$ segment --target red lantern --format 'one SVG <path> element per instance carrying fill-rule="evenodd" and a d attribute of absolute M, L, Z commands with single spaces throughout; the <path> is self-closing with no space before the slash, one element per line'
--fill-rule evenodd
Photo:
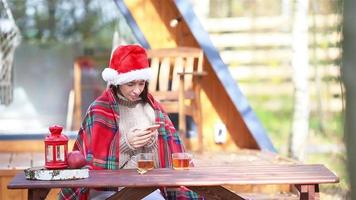
<path fill-rule="evenodd" d="M 45 141 L 45 167 L 48 169 L 58 169 L 65 168 L 69 165 L 67 163 L 68 141 L 68 137 L 62 134 L 63 127 L 56 125 L 49 127 L 49 129 L 51 134 L 47 136 L 46 137 L 44 143 Z"/>

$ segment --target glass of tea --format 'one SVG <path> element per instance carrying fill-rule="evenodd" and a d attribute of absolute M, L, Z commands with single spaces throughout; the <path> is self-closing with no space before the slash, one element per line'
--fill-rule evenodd
<path fill-rule="evenodd" d="M 136 156 L 137 162 L 137 168 L 140 170 L 147 171 L 153 169 L 154 167 L 153 153 L 140 153 Z"/>
<path fill-rule="evenodd" d="M 192 159 L 192 154 L 188 153 L 174 153 L 172 154 L 173 168 L 178 170 L 183 169 L 189 169 L 190 164 Z"/>

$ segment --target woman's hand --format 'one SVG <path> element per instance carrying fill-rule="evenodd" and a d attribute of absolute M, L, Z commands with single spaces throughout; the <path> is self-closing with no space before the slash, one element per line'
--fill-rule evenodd
<path fill-rule="evenodd" d="M 138 129 L 134 129 L 128 133 L 127 138 L 128 141 L 131 146 L 136 149 L 145 145 L 148 143 L 149 143 L 151 137 L 153 137 L 157 132 L 157 130 L 153 130 L 145 129 L 147 130 Z"/>

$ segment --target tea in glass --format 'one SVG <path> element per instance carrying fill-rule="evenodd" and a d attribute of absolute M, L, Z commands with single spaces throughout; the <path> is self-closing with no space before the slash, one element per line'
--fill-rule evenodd
<path fill-rule="evenodd" d="M 172 154 L 173 168 L 176 169 L 189 169 L 189 168 L 191 161 L 192 155 L 188 153 L 174 153 Z"/>
<path fill-rule="evenodd" d="M 154 164 L 153 155 L 152 153 L 141 153 L 137 155 L 137 168 L 140 170 L 150 170 L 154 168 Z"/>

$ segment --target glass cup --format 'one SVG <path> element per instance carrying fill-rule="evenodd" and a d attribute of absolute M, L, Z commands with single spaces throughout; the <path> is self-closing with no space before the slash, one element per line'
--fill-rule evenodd
<path fill-rule="evenodd" d="M 140 153 L 136 156 L 137 160 L 137 168 L 140 170 L 147 171 L 153 169 L 154 167 L 153 153 Z"/>
<path fill-rule="evenodd" d="M 174 153 L 172 154 L 173 168 L 177 170 L 185 169 L 189 169 L 190 164 L 192 160 L 192 154 L 188 153 Z"/>

